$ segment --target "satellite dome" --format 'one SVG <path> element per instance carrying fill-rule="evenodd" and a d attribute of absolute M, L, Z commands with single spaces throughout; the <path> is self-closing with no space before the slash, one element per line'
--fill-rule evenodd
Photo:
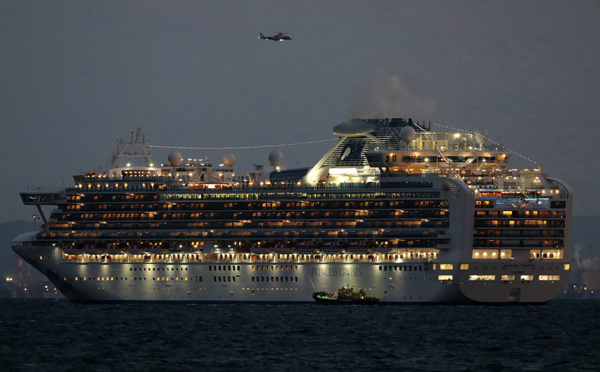
<path fill-rule="evenodd" d="M 171 166 L 179 166 L 183 160 L 181 152 L 175 151 L 168 155 L 168 161 Z"/>
<path fill-rule="evenodd" d="M 415 129 L 410 126 L 403 126 L 400 132 L 402 138 L 407 144 L 411 141 L 415 139 Z"/>
<path fill-rule="evenodd" d="M 232 169 L 233 167 L 236 163 L 236 158 L 234 154 L 229 154 L 223 157 L 223 163 L 227 169 Z"/>
<path fill-rule="evenodd" d="M 283 155 L 280 151 L 274 150 L 276 151 L 272 151 L 269 155 L 269 160 L 271 165 L 276 167 L 279 166 L 283 157 Z"/>

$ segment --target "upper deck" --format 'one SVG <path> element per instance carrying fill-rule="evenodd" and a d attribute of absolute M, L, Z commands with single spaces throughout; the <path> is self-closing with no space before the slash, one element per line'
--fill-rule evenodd
<path fill-rule="evenodd" d="M 355 119 L 335 126 L 333 132 L 340 137 L 329 151 L 311 168 L 282 171 L 277 167 L 264 179 L 258 171 L 244 176 L 236 176 L 234 172 L 235 156 L 227 155 L 221 164 L 214 166 L 208 158 L 183 161 L 182 155 L 175 151 L 168 156 L 168 164 L 157 166 L 151 160 L 148 143 L 139 131 L 132 132 L 130 141 L 122 141 L 109 169 L 98 169 L 74 176 L 75 185 L 62 191 L 21 193 L 23 203 L 31 205 L 48 205 L 64 203 L 65 193 L 137 193 L 154 192 L 165 196 L 170 195 L 201 195 L 227 198 L 226 194 L 281 196 L 283 191 L 301 195 L 313 195 L 324 192 L 339 192 L 355 189 L 390 189 L 389 179 L 400 177 L 414 180 L 407 183 L 416 188 L 423 178 L 447 177 L 461 180 L 471 188 L 477 199 L 535 199 L 538 205 L 546 205 L 541 199 L 567 198 L 567 189 L 559 182 L 549 178 L 539 170 L 508 170 L 510 154 L 502 146 L 488 141 L 485 132 L 470 133 L 459 131 L 431 131 L 431 124 L 415 122 L 411 119 L 392 118 L 388 119 Z"/>

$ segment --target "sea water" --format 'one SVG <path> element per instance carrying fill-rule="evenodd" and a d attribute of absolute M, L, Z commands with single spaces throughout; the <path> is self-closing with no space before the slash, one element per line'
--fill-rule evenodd
<path fill-rule="evenodd" d="M 554 301 L 544 306 L 360 306 L 270 305 L 147 304 L 79 305 L 63 300 L 0 300 L 0 371 L 243 371 L 256 370 L 279 371 L 418 371 L 495 370 L 518 371 L 554 370 L 559 371 L 600 369 L 600 301 Z"/>

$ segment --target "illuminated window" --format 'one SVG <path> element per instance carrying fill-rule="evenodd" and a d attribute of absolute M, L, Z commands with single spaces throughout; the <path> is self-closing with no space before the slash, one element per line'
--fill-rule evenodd
<path fill-rule="evenodd" d="M 461 264 L 460 267 L 461 270 L 468 270 L 469 268 L 469 264 Z"/>
<path fill-rule="evenodd" d="M 474 249 L 472 254 L 472 258 L 475 259 L 497 259 L 498 257 L 498 251 L 494 249 Z"/>
<path fill-rule="evenodd" d="M 440 264 L 440 270 L 452 270 L 453 268 L 453 264 Z"/>
<path fill-rule="evenodd" d="M 447 280 L 453 280 L 453 276 L 451 275 L 439 275 L 438 278 L 438 280 L 442 281 Z"/>
<path fill-rule="evenodd" d="M 495 275 L 470 275 L 469 278 L 470 281 L 477 281 L 481 280 L 482 281 L 486 281 L 495 280 Z"/>
<path fill-rule="evenodd" d="M 564 270 L 566 271 L 570 270 L 570 264 L 564 264 Z"/>
<path fill-rule="evenodd" d="M 521 275 L 520 278 L 520 280 L 525 281 L 532 281 L 534 277 L 533 275 Z"/>
<path fill-rule="evenodd" d="M 558 281 L 560 280 L 560 276 L 558 275 L 539 275 L 539 280 L 542 281 Z"/>
<path fill-rule="evenodd" d="M 542 250 L 542 254 L 541 254 L 544 259 L 562 259 L 563 257 L 563 251 L 561 250 L 555 249 L 553 250 Z"/>
<path fill-rule="evenodd" d="M 502 275 L 501 278 L 502 281 L 513 281 L 515 279 L 515 275 Z"/>

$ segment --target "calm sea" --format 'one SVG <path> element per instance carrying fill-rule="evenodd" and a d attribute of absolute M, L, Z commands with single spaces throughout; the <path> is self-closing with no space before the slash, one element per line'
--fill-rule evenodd
<path fill-rule="evenodd" d="M 322 307 L 314 305 L 168 305 L 155 304 L 79 305 L 62 300 L 1 300 L 0 305 L 0 371 L 246 371 L 250 370 L 287 371 L 360 371 L 367 370 L 382 371 L 421 370 L 429 371 L 482 370 L 547 371 L 598 370 L 600 366 L 600 301 L 555 301 L 545 306 L 501 307 L 466 306 L 362 306 Z"/>

